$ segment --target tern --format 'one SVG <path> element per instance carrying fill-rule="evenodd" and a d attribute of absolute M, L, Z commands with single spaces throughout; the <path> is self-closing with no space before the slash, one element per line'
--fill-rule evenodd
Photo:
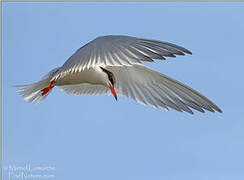
<path fill-rule="evenodd" d="M 67 93 L 79 95 L 83 94 L 92 95 L 112 94 L 117 101 L 117 94 L 125 96 L 145 105 L 149 105 L 156 108 L 161 108 L 168 111 L 171 108 L 181 112 L 184 111 L 193 114 L 192 108 L 203 113 L 205 109 L 212 112 L 216 111 L 221 112 L 223 111 L 215 104 L 195 90 L 165 75 L 151 69 L 142 64 L 142 61 L 153 62 L 157 59 L 164 60 L 168 57 L 175 57 L 178 55 L 192 54 L 190 51 L 180 46 L 167 42 L 121 35 L 109 35 L 105 36 L 101 36 L 89 42 L 76 51 L 62 66 L 52 70 L 38 82 L 32 84 L 19 86 L 18 92 L 23 96 L 26 101 L 34 103 L 42 101 L 51 91 L 56 85 Z"/>

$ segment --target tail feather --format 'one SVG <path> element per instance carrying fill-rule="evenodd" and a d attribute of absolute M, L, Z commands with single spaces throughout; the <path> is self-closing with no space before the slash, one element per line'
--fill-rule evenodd
<path fill-rule="evenodd" d="M 42 90 L 50 86 L 51 79 L 56 72 L 57 72 L 58 68 L 56 68 L 51 71 L 38 82 L 32 84 L 24 85 L 14 86 L 20 89 L 17 90 L 17 91 L 20 95 L 24 97 L 25 101 L 33 103 L 38 102 L 40 102 L 45 99 L 47 95 L 51 92 L 52 88 L 51 88 L 45 93 L 44 94 Z"/>
<path fill-rule="evenodd" d="M 41 81 L 31 84 L 27 85 L 17 86 L 15 87 L 21 88 L 17 90 L 18 93 L 24 97 L 25 101 L 33 103 L 35 102 L 39 102 L 43 100 L 51 91 L 51 90 L 42 96 L 42 90 L 43 89 L 49 86 L 50 81 L 46 80 L 41 80 Z"/>

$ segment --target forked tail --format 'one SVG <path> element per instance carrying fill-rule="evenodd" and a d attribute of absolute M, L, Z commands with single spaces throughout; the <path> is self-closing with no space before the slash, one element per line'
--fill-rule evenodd
<path fill-rule="evenodd" d="M 17 91 L 18 93 L 24 97 L 25 101 L 33 103 L 42 101 L 51 91 L 55 84 L 55 81 L 51 81 L 52 78 L 55 73 L 57 72 L 58 68 L 55 68 L 46 75 L 43 79 L 38 82 L 32 84 L 26 85 L 14 86 L 19 88 Z"/>

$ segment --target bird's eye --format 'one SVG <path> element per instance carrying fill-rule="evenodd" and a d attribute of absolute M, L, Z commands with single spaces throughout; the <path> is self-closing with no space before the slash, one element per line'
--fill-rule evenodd
<path fill-rule="evenodd" d="M 100 67 L 107 75 L 110 82 L 114 87 L 115 81 L 116 83 L 115 78 L 112 72 L 109 71 L 104 68 Z"/>
<path fill-rule="evenodd" d="M 112 73 L 111 74 L 110 76 L 109 74 L 109 80 L 114 87 L 115 81 L 115 79 Z"/>

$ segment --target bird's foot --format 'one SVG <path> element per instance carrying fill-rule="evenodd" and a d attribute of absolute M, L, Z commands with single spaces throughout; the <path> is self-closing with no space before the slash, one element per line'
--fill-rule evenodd
<path fill-rule="evenodd" d="M 50 85 L 48 87 L 41 90 L 42 91 L 42 95 L 45 95 L 46 94 L 54 87 L 55 81 L 53 81 L 55 80 L 51 81 Z"/>

